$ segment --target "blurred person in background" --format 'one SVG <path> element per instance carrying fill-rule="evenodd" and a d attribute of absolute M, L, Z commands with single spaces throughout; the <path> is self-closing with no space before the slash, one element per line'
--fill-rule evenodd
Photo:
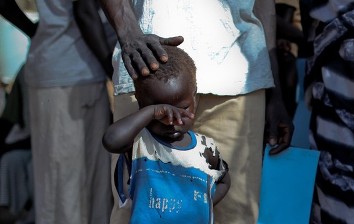
<path fill-rule="evenodd" d="M 318 167 L 313 199 L 312 215 L 310 223 L 317 224 L 328 223 L 349 224 L 353 223 L 354 217 L 354 92 L 354 19 L 354 0 L 300 0 L 303 32 L 307 42 L 306 53 L 307 59 L 305 83 L 306 101 L 311 109 L 310 130 L 309 140 L 312 148 L 321 151 Z"/>
<path fill-rule="evenodd" d="M 102 136 L 111 121 L 111 115 L 106 86 L 107 78 L 111 78 L 112 72 L 111 57 L 112 53 L 98 11 L 98 5 L 96 1 L 48 1 L 40 0 L 36 1 L 39 18 L 38 26 L 26 17 L 14 0 L 3 0 L 1 4 L 1 12 L 4 17 L 31 37 L 31 42 L 24 72 L 26 83 L 29 87 L 31 137 L 35 183 L 34 187 L 36 219 L 37 224 L 63 223 L 67 224 L 88 223 L 108 223 L 112 205 L 112 200 L 109 181 L 109 174 L 110 160 L 109 155 L 103 148 L 101 142 Z"/>
<path fill-rule="evenodd" d="M 33 188 L 33 173 L 32 158 L 30 136 L 29 115 L 28 94 L 28 89 L 24 83 L 23 65 L 16 77 L 9 94 L 3 114 L 0 117 L 0 124 L 1 128 L 0 135 L 0 223 L 4 224 L 21 223 L 25 224 L 34 223 Z"/>

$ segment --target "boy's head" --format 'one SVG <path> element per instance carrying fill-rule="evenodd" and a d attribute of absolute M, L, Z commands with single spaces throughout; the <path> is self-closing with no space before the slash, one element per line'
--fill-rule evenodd
<path fill-rule="evenodd" d="M 196 93 L 196 68 L 192 59 L 189 55 L 182 50 L 176 47 L 164 46 L 165 49 L 168 55 L 168 61 L 160 66 L 156 72 L 146 77 L 140 77 L 134 81 L 135 88 L 136 90 L 135 95 L 141 109 L 142 108 L 150 105 L 163 104 L 167 104 L 195 113 L 196 103 L 195 97 Z M 154 120 L 148 125 L 148 129 L 155 134 L 167 140 L 175 141 L 184 135 L 193 126 L 193 119 L 182 117 L 183 125 L 166 125 L 158 121 Z"/>
<path fill-rule="evenodd" d="M 157 104 L 168 104 L 176 106 L 176 104 L 183 98 L 190 97 L 194 97 L 196 90 L 196 68 L 193 59 L 185 52 L 180 48 L 169 46 L 164 46 L 165 49 L 168 55 L 168 61 L 165 63 L 160 63 L 159 69 L 150 75 L 149 76 L 139 77 L 134 83 L 136 91 L 135 94 L 140 107 L 144 107 L 148 105 Z"/>

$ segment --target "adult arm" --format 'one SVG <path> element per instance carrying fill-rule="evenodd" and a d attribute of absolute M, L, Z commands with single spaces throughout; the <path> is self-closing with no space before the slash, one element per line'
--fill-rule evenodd
<path fill-rule="evenodd" d="M 141 130 L 145 127 L 153 120 L 157 120 L 167 125 L 180 125 L 183 123 L 182 118 L 187 117 L 192 119 L 194 115 L 186 110 L 169 105 L 165 104 L 160 104 L 158 105 L 153 105 L 147 106 L 132 114 L 113 123 L 106 131 L 103 137 L 102 141 L 104 146 L 109 152 L 114 153 L 124 153 L 131 149 L 132 144 L 135 138 Z"/>
<path fill-rule="evenodd" d="M 0 14 L 7 20 L 31 38 L 33 37 L 36 31 L 37 27 L 38 24 L 33 22 L 26 16 L 24 12 L 20 9 L 15 0 L 1 0 L 0 3 Z"/>
<path fill-rule="evenodd" d="M 281 89 L 278 72 L 278 67 L 276 49 L 276 21 L 275 4 L 274 0 L 255 0 L 255 9 L 254 11 L 256 15 L 260 20 L 263 26 L 265 32 L 266 40 L 270 58 L 271 66 L 273 74 L 275 86 L 274 88 L 267 89 L 266 94 L 266 117 L 265 140 L 273 147 L 269 154 L 277 154 L 290 146 L 291 141 L 294 129 L 294 127 L 291 119 L 287 112 L 282 98 Z"/>
<path fill-rule="evenodd" d="M 132 78 L 135 79 L 140 75 L 146 76 L 150 74 L 150 71 L 154 71 L 158 69 L 160 62 L 165 63 L 168 59 L 168 55 L 161 45 L 166 45 L 177 46 L 183 42 L 183 37 L 179 36 L 178 37 L 164 38 L 151 34 L 144 34 L 141 30 L 131 4 L 132 4 L 130 0 L 100 0 L 103 9 L 106 15 L 117 34 L 118 41 L 122 50 L 122 57 L 125 67 Z"/>
<path fill-rule="evenodd" d="M 77 23 L 83 37 L 86 43 L 92 51 L 99 61 L 104 69 L 108 77 L 111 79 L 113 74 L 112 59 L 112 55 L 113 49 L 110 49 L 106 35 L 104 29 L 100 16 L 98 12 L 99 6 L 97 0 L 77 0 L 73 2 L 73 7 L 75 19 Z"/>
<path fill-rule="evenodd" d="M 278 39 L 285 39 L 290 41 L 291 42 L 295 43 L 300 46 L 303 44 L 304 40 L 303 32 L 292 24 L 288 22 L 279 16 L 277 16 L 276 19 L 276 27 L 277 31 Z"/>

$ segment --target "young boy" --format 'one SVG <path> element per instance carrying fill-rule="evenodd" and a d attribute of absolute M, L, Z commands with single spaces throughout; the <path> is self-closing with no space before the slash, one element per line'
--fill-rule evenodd
<path fill-rule="evenodd" d="M 160 67 L 155 73 L 148 76 L 140 77 L 134 83 L 136 90 L 135 94 L 140 110 L 116 122 L 109 127 L 103 138 L 103 143 L 106 149 L 112 153 L 119 153 L 123 155 L 117 162 L 118 168 L 124 157 L 130 170 L 130 184 L 129 197 L 132 201 L 130 223 L 178 223 L 178 221 L 199 224 L 213 223 L 213 206 L 223 199 L 230 186 L 230 179 L 226 163 L 221 158 L 213 140 L 203 135 L 190 131 L 193 124 L 196 101 L 196 68 L 192 59 L 182 50 L 176 47 L 165 46 L 169 58 L 168 62 L 160 65 Z M 122 178 L 117 181 L 118 185 L 118 193 L 122 202 L 126 202 L 124 193 L 122 191 Z"/>

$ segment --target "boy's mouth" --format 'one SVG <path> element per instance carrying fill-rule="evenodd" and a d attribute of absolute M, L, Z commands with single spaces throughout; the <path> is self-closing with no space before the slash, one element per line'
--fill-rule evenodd
<path fill-rule="evenodd" d="M 180 138 L 183 134 L 181 131 L 175 130 L 174 131 L 170 131 L 166 133 L 166 137 L 170 138 L 171 139 L 176 139 Z"/>

